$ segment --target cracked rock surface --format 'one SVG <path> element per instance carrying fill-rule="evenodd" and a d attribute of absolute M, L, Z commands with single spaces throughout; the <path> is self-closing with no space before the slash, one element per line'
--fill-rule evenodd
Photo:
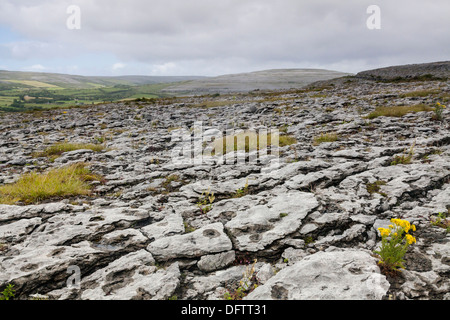
<path fill-rule="evenodd" d="M 22 114 L 0 114 L 0 185 L 14 183 L 23 173 L 40 172 L 79 162 L 87 163 L 91 171 L 103 177 L 103 181 L 92 181 L 93 193 L 87 196 L 48 200 L 33 204 L 0 205 L 0 289 L 14 283 L 17 299 L 28 299 L 37 294 L 53 299 L 127 300 L 132 299 L 222 299 L 236 291 L 250 272 L 252 287 L 245 299 L 450 299 L 450 233 L 442 226 L 450 209 L 450 109 L 444 109 L 442 121 L 433 120 L 433 110 L 407 114 L 401 117 L 381 117 L 370 119 L 365 117 L 379 106 L 386 106 L 446 103 L 450 93 L 449 82 L 441 80 L 382 83 L 370 80 L 345 79 L 326 83 L 319 89 L 248 93 L 237 96 L 209 96 L 122 103 Z M 211 150 L 211 137 L 229 130 L 263 129 L 274 128 L 296 139 L 293 144 L 271 149 L 279 153 L 236 152 L 236 157 L 249 157 L 249 161 L 236 163 L 234 154 L 203 156 L 193 151 L 188 158 L 180 156 L 179 143 L 187 129 L 190 142 L 204 150 Z M 382 274 L 374 254 L 381 241 L 377 228 L 387 226 L 392 218 L 406 219 L 417 226 L 416 242 L 405 255 L 405 269 L 396 277 Z M 77 143 L 105 143 L 104 151 L 79 150 L 64 153 L 53 161 L 33 155 L 56 143 L 66 141 Z M 391 165 L 396 156 L 406 155 L 413 145 L 411 163 Z M 314 139 L 324 133 L 336 133 L 336 141 L 316 143 Z M 81 272 L 74 288 L 69 282 L 74 265 Z M 202 121 L 202 136 L 196 131 L 194 123 Z M 417 91 L 433 93 L 413 95 Z M 434 224 L 440 212 L 442 220 Z"/>

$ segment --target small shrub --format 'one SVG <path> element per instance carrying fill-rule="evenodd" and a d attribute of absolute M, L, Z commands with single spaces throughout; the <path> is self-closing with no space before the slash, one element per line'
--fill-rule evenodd
<path fill-rule="evenodd" d="M 411 147 L 408 153 L 406 155 L 406 151 L 405 149 L 405 153 L 400 156 L 395 156 L 394 159 L 391 163 L 391 165 L 408 164 L 410 164 L 413 156 L 414 154 L 414 150 L 416 142 L 414 142 L 414 143 Z"/>
<path fill-rule="evenodd" d="M 86 168 L 86 164 L 80 163 L 57 169 L 54 169 L 46 173 L 40 174 L 35 172 L 23 175 L 18 181 L 12 184 L 6 185 L 0 187 L 0 203 L 5 204 L 14 204 L 18 202 L 22 202 L 26 204 L 31 204 L 36 203 L 53 198 L 64 198 L 72 196 L 87 195 L 91 194 L 91 187 L 88 181 L 102 181 L 102 177 L 92 173 Z"/>
<path fill-rule="evenodd" d="M 166 190 L 166 193 L 168 193 L 176 191 L 177 189 L 172 186 L 172 182 L 182 182 L 182 181 L 179 175 L 174 174 L 167 177 L 166 176 L 166 180 L 160 185 Z"/>
<path fill-rule="evenodd" d="M 314 138 L 314 140 L 313 144 L 316 146 L 320 145 L 321 143 L 330 142 L 334 142 L 338 140 L 339 138 L 337 134 L 335 133 L 327 133 L 323 134 L 323 132 L 321 135 Z"/>
<path fill-rule="evenodd" d="M 233 198 L 240 198 L 245 196 L 249 194 L 249 187 L 248 180 L 247 178 L 245 186 L 243 188 L 236 190 L 235 195 L 234 193 Z"/>
<path fill-rule="evenodd" d="M 184 222 L 184 226 L 185 230 L 186 233 L 190 233 L 195 231 L 197 230 L 186 222 Z"/>
<path fill-rule="evenodd" d="M 202 213 L 205 214 L 212 210 L 212 206 L 215 200 L 215 195 L 208 190 L 208 191 L 202 193 L 202 194 L 197 203 Z"/>
<path fill-rule="evenodd" d="M 436 218 L 436 216 L 431 217 L 431 225 L 446 229 L 446 232 L 450 232 L 450 212 L 447 213 L 439 212 Z"/>
<path fill-rule="evenodd" d="M 379 180 L 372 183 L 368 183 L 366 186 L 367 191 L 371 194 L 376 193 L 378 193 L 383 196 L 387 196 L 385 193 L 381 192 L 380 191 L 381 186 L 386 185 L 386 182 L 381 180 Z"/>
<path fill-rule="evenodd" d="M 15 292 L 14 285 L 10 284 L 8 284 L 6 288 L 3 291 L 0 296 L 0 300 L 7 300 L 14 299 L 15 297 Z"/>
<path fill-rule="evenodd" d="M 256 276 L 255 271 L 255 267 L 257 260 L 255 259 L 253 264 L 247 267 L 240 282 L 238 288 L 233 292 L 228 290 L 224 295 L 224 300 L 241 300 L 255 289 L 258 287 L 259 281 Z"/>
<path fill-rule="evenodd" d="M 406 269 L 403 265 L 404 261 L 403 259 L 409 246 L 416 242 L 416 238 L 409 234 L 409 230 L 416 231 L 416 227 L 405 220 L 395 219 L 390 219 L 393 224 L 389 225 L 389 229 L 383 228 L 379 228 L 382 239 L 381 248 L 374 252 L 379 255 L 380 259 L 379 263 L 386 272 L 399 271 L 399 268 Z"/>
<path fill-rule="evenodd" d="M 305 243 L 305 246 L 309 246 L 307 245 L 314 243 L 314 240 L 312 236 L 309 236 L 304 239 Z"/>
<path fill-rule="evenodd" d="M 433 119 L 440 121 L 444 120 L 442 115 L 443 111 L 446 107 L 447 106 L 443 105 L 438 102 L 437 101 L 434 111 Z"/>

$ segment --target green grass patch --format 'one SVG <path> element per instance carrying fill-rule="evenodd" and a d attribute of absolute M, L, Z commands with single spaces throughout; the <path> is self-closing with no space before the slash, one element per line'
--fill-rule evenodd
<path fill-rule="evenodd" d="M 60 143 L 49 147 L 45 150 L 41 152 L 33 153 L 33 157 L 37 158 L 42 157 L 47 157 L 53 159 L 53 160 L 61 156 L 63 153 L 78 150 L 86 149 L 91 150 L 95 152 L 100 152 L 105 149 L 105 145 L 95 144 L 84 144 L 64 143 Z"/>
<path fill-rule="evenodd" d="M 338 140 L 339 138 L 339 136 L 335 133 L 327 133 L 323 134 L 323 132 L 320 136 L 314 137 L 313 141 L 313 145 L 317 146 L 321 144 L 322 143 L 330 142 L 334 142 Z"/>
<path fill-rule="evenodd" d="M 366 188 L 367 190 L 370 194 L 377 193 L 385 197 L 387 196 L 386 193 L 380 192 L 381 186 L 388 184 L 385 181 L 379 180 L 372 183 L 370 183 L 366 184 Z"/>
<path fill-rule="evenodd" d="M 288 135 L 283 135 L 279 136 L 279 146 L 282 147 L 289 146 L 294 144 L 298 142 L 296 138 L 292 136 Z"/>
<path fill-rule="evenodd" d="M 235 151 L 243 151 L 248 152 L 265 149 L 270 146 L 274 146 L 285 147 L 297 143 L 297 141 L 294 137 L 287 135 L 282 135 L 265 132 L 266 133 L 258 133 L 255 131 L 247 131 L 241 132 L 234 135 L 230 135 L 214 141 L 213 144 L 213 154 L 216 155 L 224 154 Z"/>
<path fill-rule="evenodd" d="M 424 104 L 417 104 L 419 105 L 403 106 L 394 106 L 390 107 L 382 106 L 378 107 L 365 118 L 369 119 L 373 119 L 381 116 L 390 117 L 401 117 L 409 113 L 413 113 L 426 111 L 426 112 L 435 110 L 433 108 Z"/>
<path fill-rule="evenodd" d="M 441 90 L 437 89 L 430 89 L 428 90 L 419 90 L 408 92 L 399 96 L 402 98 L 413 97 L 425 97 L 441 93 Z"/>
<path fill-rule="evenodd" d="M 43 88 L 60 89 L 58 86 L 42 82 L 38 81 L 28 80 L 5 80 L 12 83 L 22 84 L 28 86 L 39 88 Z"/>
<path fill-rule="evenodd" d="M 89 195 L 91 191 L 90 181 L 102 181 L 102 177 L 91 172 L 84 163 L 79 163 L 68 166 L 52 170 L 46 173 L 39 174 L 34 172 L 26 174 L 20 177 L 18 181 L 12 184 L 5 185 L 0 187 L 0 203 L 12 205 L 17 203 L 32 204 L 38 203 L 50 199 L 59 199 L 74 196 L 82 196 Z"/>

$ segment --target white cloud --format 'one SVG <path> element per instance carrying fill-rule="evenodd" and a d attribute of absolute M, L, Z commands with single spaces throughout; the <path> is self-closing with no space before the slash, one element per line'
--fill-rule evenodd
<path fill-rule="evenodd" d="M 24 71 L 41 72 L 46 70 L 47 68 L 45 67 L 41 64 L 34 64 L 34 65 L 26 67 L 23 68 Z"/>
<path fill-rule="evenodd" d="M 176 73 L 177 68 L 176 64 L 171 62 L 170 62 L 159 65 L 156 65 L 152 67 L 151 75 L 164 75 L 173 74 L 175 71 Z"/>
<path fill-rule="evenodd" d="M 115 71 L 117 71 L 126 67 L 126 64 L 120 63 L 116 63 L 112 66 L 112 70 Z"/>
<path fill-rule="evenodd" d="M 381 8 L 381 30 L 368 30 L 366 24 L 368 16 L 366 9 L 373 2 L 368 0 L 348 0 L 342 3 L 331 0 L 224 0 L 220 1 L 202 0 L 183 1 L 179 0 L 130 0 L 125 2 L 120 0 L 77 0 L 76 4 L 81 8 L 81 30 L 68 30 L 66 26 L 67 15 L 66 9 L 74 0 L 1 0 L 0 5 L 0 23 L 23 36 L 28 41 L 16 43 L 7 48 L 12 59 L 27 59 L 31 57 L 66 58 L 88 53 L 97 56 L 111 54 L 118 63 L 111 67 L 111 60 L 98 62 L 106 72 L 122 72 L 139 69 L 141 65 L 150 66 L 144 69 L 157 74 L 194 74 L 205 75 L 226 72 L 230 73 L 279 66 L 304 67 L 308 66 L 346 68 L 337 70 L 354 72 L 369 67 L 377 67 L 394 64 L 448 60 L 450 45 L 448 39 L 450 2 L 446 0 L 436 0 L 426 3 L 419 0 L 378 0 L 376 4 Z M 4 49 L 0 48 L 0 58 L 5 55 Z"/>

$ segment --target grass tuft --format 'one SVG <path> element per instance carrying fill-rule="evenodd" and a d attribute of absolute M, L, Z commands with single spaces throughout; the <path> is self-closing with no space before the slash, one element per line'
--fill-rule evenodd
<path fill-rule="evenodd" d="M 292 145 L 298 142 L 295 137 L 288 135 L 280 135 L 277 133 L 259 133 L 252 131 L 245 131 L 234 135 L 230 135 L 214 141 L 213 144 L 213 155 L 220 155 L 239 150 L 243 150 L 247 153 L 253 151 L 266 149 L 270 146 L 275 146 L 283 147 Z"/>
<path fill-rule="evenodd" d="M 314 140 L 313 145 L 317 146 L 321 144 L 321 143 L 330 142 L 334 142 L 338 140 L 339 138 L 339 136 L 335 133 L 328 133 L 324 134 L 322 133 L 321 135 L 314 138 Z"/>
<path fill-rule="evenodd" d="M 370 194 L 377 193 L 385 197 L 387 196 L 386 193 L 380 192 L 381 186 L 386 185 L 386 181 L 378 180 L 373 183 L 370 183 L 366 184 L 366 188 L 367 190 Z"/>
<path fill-rule="evenodd" d="M 400 106 L 386 107 L 384 106 L 378 107 L 365 118 L 372 119 L 382 116 L 389 117 L 401 117 L 409 113 L 413 113 L 426 111 L 426 112 L 435 110 L 433 108 L 424 104 L 417 104 L 419 105 L 404 106 Z"/>
<path fill-rule="evenodd" d="M 105 145 L 95 144 L 84 144 L 64 143 L 59 143 L 49 147 L 43 151 L 34 153 L 33 155 L 35 158 L 44 157 L 52 158 L 53 160 L 61 156 L 63 153 L 78 150 L 86 149 L 91 150 L 95 152 L 100 152 L 105 149 Z"/>
<path fill-rule="evenodd" d="M 279 146 L 282 147 L 289 146 L 297 143 L 297 139 L 295 137 L 287 135 L 282 135 L 280 136 L 279 137 Z"/>
<path fill-rule="evenodd" d="M 402 164 L 410 164 L 414 155 L 415 151 L 416 142 L 414 142 L 414 143 L 411 147 L 408 153 L 407 154 L 405 149 L 404 154 L 400 155 L 396 155 L 391 163 L 392 166 Z"/>
<path fill-rule="evenodd" d="M 102 181 L 102 177 L 98 175 L 91 173 L 84 163 L 79 163 L 68 166 L 52 170 L 46 173 L 39 174 L 34 172 L 26 174 L 20 177 L 18 181 L 12 184 L 6 185 L 0 187 L 0 203 L 12 205 L 17 203 L 32 204 L 38 203 L 50 199 L 56 199 L 82 195 L 89 195 L 91 191 L 90 181 Z"/>

